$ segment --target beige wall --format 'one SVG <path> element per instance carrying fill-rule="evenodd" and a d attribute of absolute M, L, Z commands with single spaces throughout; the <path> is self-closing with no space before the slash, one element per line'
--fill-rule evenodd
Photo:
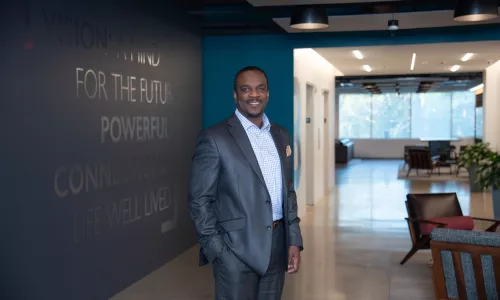
<path fill-rule="evenodd" d="M 301 163 L 300 180 L 297 188 L 297 192 L 299 204 L 299 214 L 304 215 L 306 204 L 314 203 L 322 199 L 325 195 L 326 190 L 331 190 L 334 185 L 334 136 L 336 120 L 335 119 L 335 74 L 340 74 L 334 67 L 316 52 L 311 49 L 294 49 L 294 108 L 295 147 L 297 150 L 297 139 L 300 139 L 300 157 Z M 312 118 L 312 124 L 314 127 L 314 132 L 313 136 L 306 136 L 306 87 L 308 83 L 315 87 Z M 306 178 L 308 169 L 305 164 L 307 156 L 307 145 L 308 139 L 313 139 L 314 173 L 314 186 L 306 186 Z M 325 141 L 324 108 L 324 98 L 323 93 L 326 89 L 329 93 L 329 102 L 327 116 L 327 128 L 329 139 Z M 313 189 L 313 199 L 306 199 L 307 189 Z M 329 174 L 330 178 L 325 181 L 325 167 L 330 170 Z M 295 169 L 297 169 L 298 159 L 297 155 L 295 158 Z M 325 155 L 324 151 L 328 152 L 328 161 L 325 161 Z M 325 186 L 325 182 L 328 182 L 330 186 Z"/>
<path fill-rule="evenodd" d="M 499 151 L 500 149 L 500 85 L 499 87 L 500 79 L 500 61 L 498 61 L 486 69 L 484 75 L 484 93 L 483 97 L 484 117 L 484 137 L 483 141 L 489 143 L 492 149 Z"/>
<path fill-rule="evenodd" d="M 427 145 L 427 142 L 421 142 L 420 139 L 351 139 L 354 143 L 354 157 L 359 158 L 390 159 L 404 159 L 404 146 L 409 145 Z M 474 138 L 463 138 L 456 142 L 451 142 L 451 144 L 456 146 L 457 150 L 459 149 L 461 145 L 469 145 L 474 144 Z"/>

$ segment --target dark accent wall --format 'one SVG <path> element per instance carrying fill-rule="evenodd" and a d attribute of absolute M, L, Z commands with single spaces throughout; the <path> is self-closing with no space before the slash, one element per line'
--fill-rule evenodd
<path fill-rule="evenodd" d="M 196 135 L 201 128 L 201 38 L 195 25 L 178 9 L 172 6 L 155 7 L 142 1 L 9 1 L 2 4 L 1 21 L 1 114 L 2 118 L 1 171 L 1 282 L 0 299 L 73 300 L 106 299 L 161 266 L 196 242 L 186 203 L 190 161 Z M 163 20 L 152 18 L 150 12 L 156 12 Z M 147 7 L 149 12 L 140 12 Z"/>

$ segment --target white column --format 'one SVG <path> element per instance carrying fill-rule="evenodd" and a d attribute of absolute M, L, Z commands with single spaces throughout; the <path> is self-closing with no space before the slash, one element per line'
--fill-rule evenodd
<path fill-rule="evenodd" d="M 301 178 L 297 188 L 300 212 L 305 213 L 306 204 L 312 205 L 326 196 L 324 191 L 333 188 L 334 182 L 333 174 L 334 170 L 334 145 L 333 141 L 335 134 L 335 77 L 344 75 L 314 50 L 309 49 L 294 49 L 294 122 L 296 147 L 300 140 L 300 174 L 295 174 Z M 325 127 L 324 122 L 325 112 L 324 91 L 328 91 L 329 98 L 328 109 L 329 122 L 327 130 L 328 140 L 325 140 Z M 311 105 L 307 107 L 307 94 L 308 86 L 313 88 Z M 328 172 L 330 179 L 325 180 L 325 166 L 332 171 Z M 313 180 L 308 183 L 307 176 L 312 176 Z M 295 168 L 297 171 L 298 156 L 295 160 Z M 330 183 L 330 188 L 325 187 L 325 181 Z M 306 116 L 310 117 L 310 123 L 306 123 Z M 330 154 L 325 155 L 324 150 Z M 309 128 L 311 134 L 307 134 Z M 324 161 L 326 156 L 328 161 Z M 308 160 L 310 164 L 306 165 Z"/>
<path fill-rule="evenodd" d="M 485 69 L 484 75 L 484 91 L 483 98 L 484 120 L 484 137 L 483 142 L 489 143 L 492 149 L 495 150 L 500 151 L 500 60 Z"/>

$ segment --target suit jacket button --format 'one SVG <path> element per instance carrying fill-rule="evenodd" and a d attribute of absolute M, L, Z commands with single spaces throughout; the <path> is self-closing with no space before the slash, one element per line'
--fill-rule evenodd
<path fill-rule="evenodd" d="M 270 201 L 268 200 L 267 199 L 266 204 L 270 204 Z"/>
<path fill-rule="evenodd" d="M 271 226 L 267 226 L 267 229 L 270 230 L 271 228 Z"/>

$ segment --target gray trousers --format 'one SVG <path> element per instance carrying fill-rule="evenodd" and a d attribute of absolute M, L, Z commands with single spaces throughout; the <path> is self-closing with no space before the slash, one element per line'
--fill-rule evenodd
<path fill-rule="evenodd" d="M 242 262 L 226 247 L 223 253 L 213 262 L 213 267 L 215 282 L 215 300 L 280 300 L 283 289 L 286 269 L 285 265 L 288 254 L 285 248 L 285 231 L 282 223 L 273 229 L 273 233 L 272 249 L 269 267 L 265 275 L 260 276 Z"/>

